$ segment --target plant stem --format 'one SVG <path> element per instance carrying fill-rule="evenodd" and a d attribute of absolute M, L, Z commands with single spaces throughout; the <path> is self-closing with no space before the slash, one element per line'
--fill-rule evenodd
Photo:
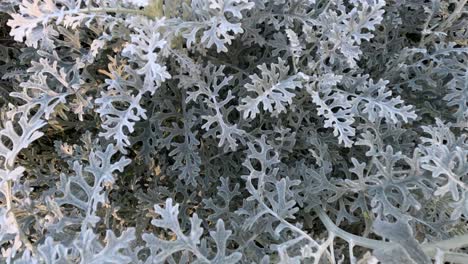
<path fill-rule="evenodd" d="M 353 243 L 357 245 L 371 249 L 375 249 L 388 246 L 391 243 L 382 241 L 370 239 L 358 236 L 347 232 L 336 226 L 321 208 L 316 208 L 315 211 L 324 225 L 328 231 L 333 233 L 349 243 Z"/>
<path fill-rule="evenodd" d="M 114 13 L 131 14 L 135 14 L 139 15 L 148 16 L 147 12 L 146 12 L 143 10 L 132 9 L 118 8 L 84 8 L 79 10 L 80 13 Z"/>
<path fill-rule="evenodd" d="M 346 242 L 371 249 L 376 249 L 389 246 L 396 245 L 392 242 L 388 242 L 365 238 L 349 233 L 336 226 L 321 208 L 315 208 L 315 211 L 326 228 L 330 232 L 346 241 Z M 468 245 L 468 235 L 462 235 L 457 237 L 437 242 L 430 243 L 421 245 L 422 249 L 425 253 L 431 257 L 434 257 L 437 252 L 437 248 L 441 249 L 445 251 L 452 249 L 460 248 Z M 465 263 L 468 258 L 467 254 L 449 252 L 445 252 L 444 256 L 446 261 L 454 263 Z"/>
<path fill-rule="evenodd" d="M 442 30 L 447 30 L 447 28 L 451 27 L 454 22 L 463 14 L 463 9 L 466 5 L 468 1 L 468 0 L 461 0 L 457 5 L 455 9 L 450 15 L 448 18 L 438 25 L 435 29 Z M 426 34 L 423 34 L 420 43 L 419 47 L 424 47 L 426 43 L 432 43 L 435 35 L 433 34 L 429 35 L 426 39 Z M 426 29 L 430 22 L 430 19 L 428 19 L 425 24 L 424 29 Z"/>

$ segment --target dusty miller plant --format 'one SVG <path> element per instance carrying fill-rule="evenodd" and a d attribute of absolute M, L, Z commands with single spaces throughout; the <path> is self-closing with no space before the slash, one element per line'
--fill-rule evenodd
<path fill-rule="evenodd" d="M 306 263 L 466 263 L 468 256 L 468 0 L 152 0 L 4 0 L 0 2 L 0 122 L 0 231 L 1 263 Z"/>

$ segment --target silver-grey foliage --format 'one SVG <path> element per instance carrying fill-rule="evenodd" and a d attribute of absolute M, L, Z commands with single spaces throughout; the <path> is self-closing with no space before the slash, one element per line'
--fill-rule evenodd
<path fill-rule="evenodd" d="M 142 263 L 262 263 L 468 263 L 468 0 L 122 0 L 4 0 L 0 2 L 0 263 Z"/>

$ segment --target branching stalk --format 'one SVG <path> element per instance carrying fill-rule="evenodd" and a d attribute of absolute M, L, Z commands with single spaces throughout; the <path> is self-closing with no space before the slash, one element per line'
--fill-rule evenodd
<path fill-rule="evenodd" d="M 391 242 L 387 242 L 361 237 L 347 232 L 335 225 L 332 221 L 321 208 L 316 208 L 315 211 L 326 228 L 330 232 L 346 241 L 348 243 L 375 250 L 375 249 L 388 247 L 395 244 Z M 442 241 L 431 243 L 421 245 L 424 252 L 428 255 L 433 258 L 437 253 L 437 248 L 448 251 L 448 250 L 460 248 L 468 245 L 468 235 L 463 235 Z M 468 258 L 467 254 L 458 253 L 446 252 L 444 256 L 446 261 L 454 263 L 465 263 Z"/>
<path fill-rule="evenodd" d="M 148 16 L 147 12 L 144 10 L 131 9 L 121 8 L 82 8 L 84 9 L 79 9 L 79 13 L 86 13 L 84 14 L 91 13 L 111 13 L 130 14 L 134 14 L 139 15 Z"/>

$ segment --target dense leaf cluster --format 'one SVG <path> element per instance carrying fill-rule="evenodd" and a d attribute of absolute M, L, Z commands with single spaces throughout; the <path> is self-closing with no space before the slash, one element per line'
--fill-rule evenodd
<path fill-rule="evenodd" d="M 465 0 L 81 0 L 1 0 L 0 5 L 0 250 L 2 263 L 214 263 L 433 263 L 466 263 L 468 255 L 468 6 Z"/>

